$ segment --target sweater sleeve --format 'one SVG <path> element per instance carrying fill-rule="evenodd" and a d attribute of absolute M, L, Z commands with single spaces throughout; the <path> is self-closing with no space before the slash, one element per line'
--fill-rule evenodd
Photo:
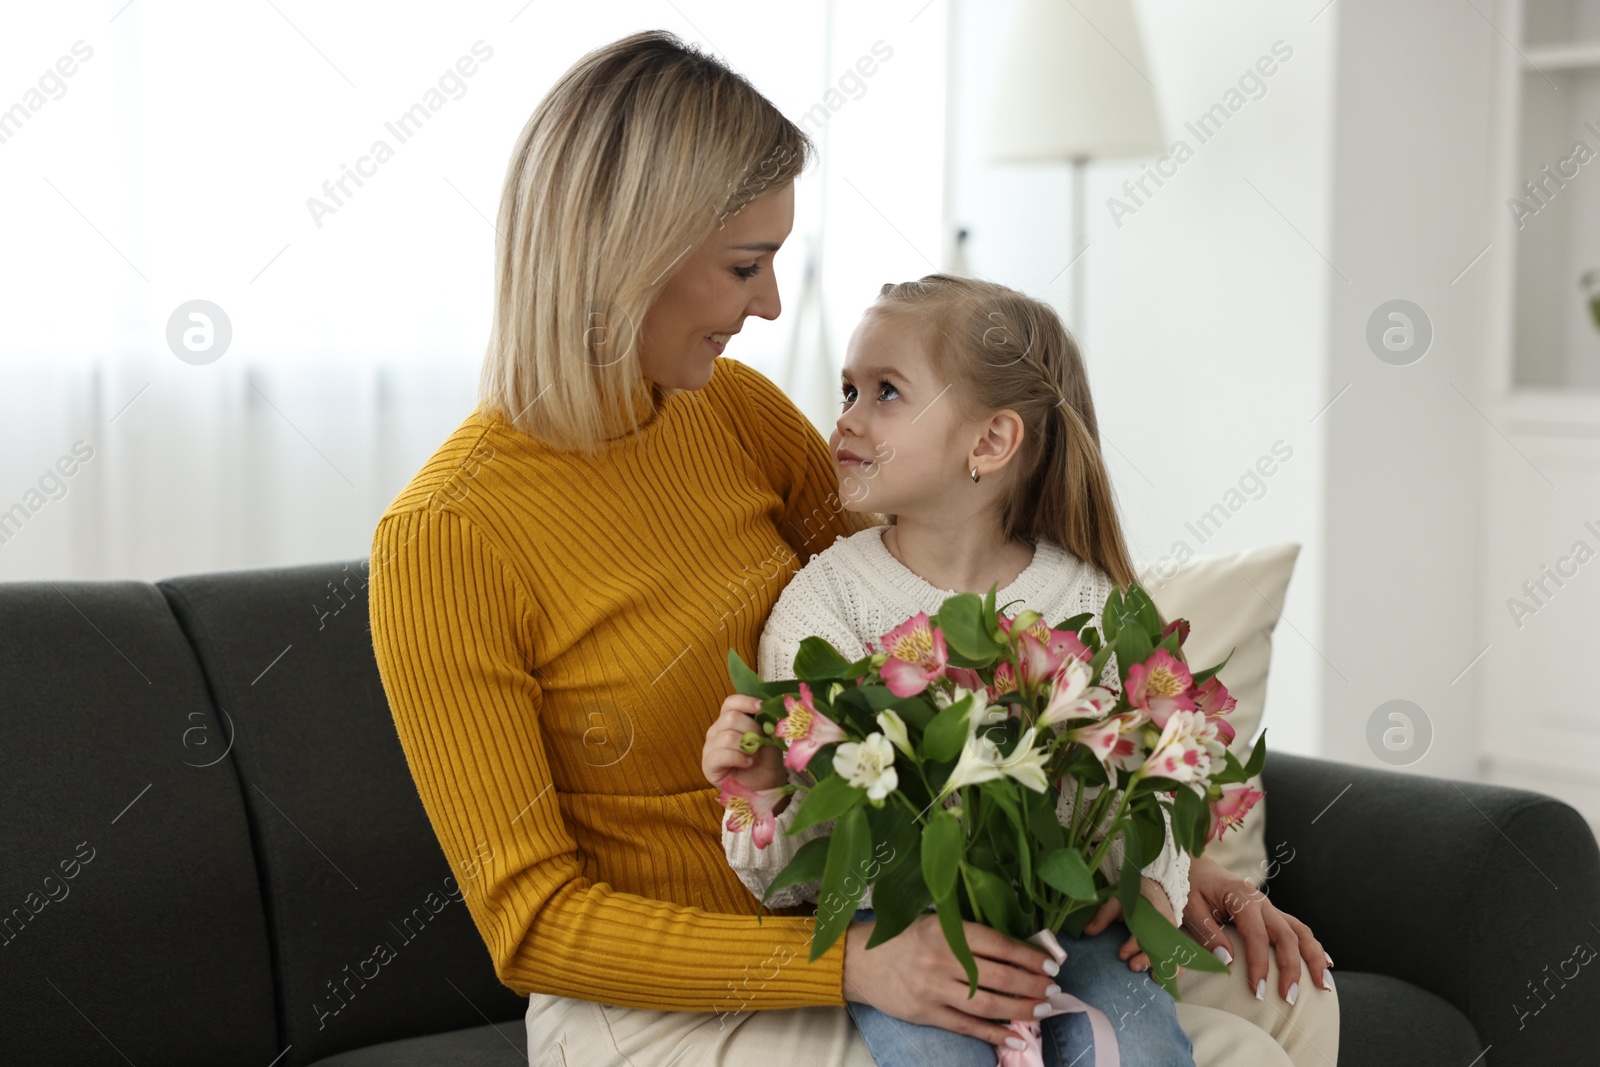
<path fill-rule="evenodd" d="M 842 1004 L 843 938 L 808 964 L 814 918 L 725 914 L 622 892 L 584 876 L 577 842 L 563 815 L 563 795 L 555 787 L 540 720 L 541 686 L 533 670 L 532 625 L 541 609 L 505 558 L 477 527 L 453 511 L 439 510 L 389 515 L 377 527 L 370 583 L 372 636 L 380 674 L 407 761 L 432 828 L 453 867 L 470 856 L 492 856 L 465 901 L 501 982 L 522 995 L 537 992 L 654 1010 L 712 1011 Z M 758 985 L 743 981 L 753 969 L 774 974 Z"/>
<path fill-rule="evenodd" d="M 758 644 L 756 671 L 764 681 L 793 679 L 793 661 L 803 638 L 814 634 L 830 641 L 847 659 L 855 660 L 866 654 L 865 648 L 844 622 L 825 608 L 816 593 L 822 569 L 815 561 L 793 579 L 773 608 Z M 787 807 L 775 817 L 775 835 L 765 849 L 756 849 L 749 831 L 734 833 L 724 825 L 723 841 L 728 861 L 743 882 L 759 899 L 805 843 L 831 833 L 833 821 L 815 824 L 790 837 L 788 832 L 807 793 L 800 787 L 790 797 Z M 819 899 L 821 881 L 810 881 L 781 889 L 767 902 L 769 907 L 782 907 Z M 790 782 L 802 787 L 805 779 L 791 771 Z M 870 886 L 860 905 L 870 907 Z"/>

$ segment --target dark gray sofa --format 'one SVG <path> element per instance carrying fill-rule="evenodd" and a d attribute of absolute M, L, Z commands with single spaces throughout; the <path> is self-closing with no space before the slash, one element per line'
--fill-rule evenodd
<path fill-rule="evenodd" d="M 446 1067 L 527 1063 L 521 998 L 500 985 L 459 895 L 472 872 L 451 869 L 432 834 L 406 769 L 371 652 L 363 562 L 188 576 L 156 582 L 0 583 L 0 1063 L 179 1067 L 426 1064 Z M 1268 841 L 1293 850 L 1268 888 L 1274 899 L 1312 925 L 1334 955 L 1343 1011 L 1340 1064 L 1391 1065 L 1542 1064 L 1596 1062 L 1581 1020 L 1600 1020 L 1600 981 L 1571 960 L 1580 944 L 1600 945 L 1600 856 L 1585 822 L 1568 806 L 1535 793 L 1423 778 L 1281 755 L 1268 761 Z"/>

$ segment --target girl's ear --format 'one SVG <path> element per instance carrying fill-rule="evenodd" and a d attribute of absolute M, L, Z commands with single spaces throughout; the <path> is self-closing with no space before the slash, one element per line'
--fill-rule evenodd
<path fill-rule="evenodd" d="M 992 467 L 999 468 L 1008 463 L 1020 447 L 1024 434 L 1023 422 L 1018 414 L 1011 409 L 1003 409 L 993 415 L 982 425 L 980 435 L 972 454 L 993 460 Z"/>

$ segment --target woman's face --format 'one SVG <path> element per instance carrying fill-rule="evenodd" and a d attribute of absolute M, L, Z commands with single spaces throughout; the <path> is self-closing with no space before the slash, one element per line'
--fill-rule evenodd
<path fill-rule="evenodd" d="M 644 319 L 640 340 L 640 358 L 643 375 L 666 388 L 698 389 L 710 382 L 714 361 L 750 314 L 774 320 L 782 310 L 771 261 L 793 227 L 794 195 L 792 183 L 748 203 L 699 244 L 687 250 Z"/>

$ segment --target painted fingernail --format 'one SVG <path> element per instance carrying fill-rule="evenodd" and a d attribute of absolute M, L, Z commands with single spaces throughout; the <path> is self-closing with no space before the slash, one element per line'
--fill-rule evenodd
<path fill-rule="evenodd" d="M 1265 978 L 1257 980 L 1254 993 L 1256 999 L 1260 1000 L 1264 1000 L 1265 986 Z"/>
<path fill-rule="evenodd" d="M 1333 966 L 1334 964 L 1330 956 L 1325 952 L 1325 958 L 1328 966 Z"/>
<path fill-rule="evenodd" d="M 1042 1018 L 1057 1013 L 1057 1008 L 1052 1004 L 1048 1002 L 1037 1004 L 1033 1013 L 1036 1017 Z"/>
<path fill-rule="evenodd" d="M 1233 957 L 1227 948 L 1219 945 L 1212 949 L 1212 954 L 1222 962 L 1225 966 L 1230 965 L 1233 961 Z"/>
<path fill-rule="evenodd" d="M 1052 959 L 1046 959 L 1042 965 L 1042 970 L 1048 975 L 1052 977 L 1056 976 L 1059 971 L 1059 967 Z"/>
<path fill-rule="evenodd" d="M 1330 970 L 1324 970 L 1321 985 L 1324 990 L 1332 992 L 1334 988 L 1333 978 Z"/>
<path fill-rule="evenodd" d="M 1058 985 L 1052 983 L 1052 984 L 1047 987 L 1044 994 L 1047 997 L 1058 995 L 1061 991 Z"/>
<path fill-rule="evenodd" d="M 1298 981 L 1291 984 L 1285 999 L 1291 1007 L 1296 1001 L 1298 993 Z"/>
<path fill-rule="evenodd" d="M 1012 1049 L 1021 1051 L 1026 1048 L 1025 1042 L 1020 1038 L 1012 1036 L 1005 1039 L 1005 1043 Z"/>

